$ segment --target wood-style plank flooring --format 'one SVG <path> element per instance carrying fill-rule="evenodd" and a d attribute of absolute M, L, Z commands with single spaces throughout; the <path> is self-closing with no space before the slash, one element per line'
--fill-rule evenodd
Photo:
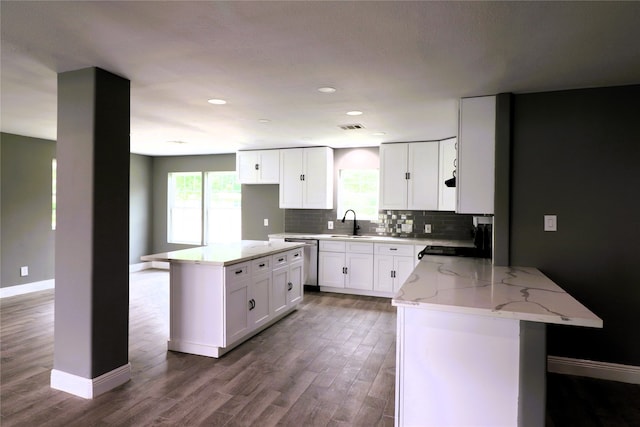
<path fill-rule="evenodd" d="M 165 349 L 168 330 L 168 272 L 149 270 L 130 275 L 130 358 L 133 378 L 128 383 L 92 400 L 86 400 L 49 388 L 53 358 L 53 290 L 1 299 L 0 426 L 102 426 L 189 425 L 232 426 L 246 425 L 323 426 L 392 426 L 394 413 L 395 342 L 395 310 L 388 299 L 307 292 L 304 301 L 296 312 L 219 359 L 169 352 Z M 559 375 L 549 375 L 547 426 L 640 426 L 640 386 Z"/>

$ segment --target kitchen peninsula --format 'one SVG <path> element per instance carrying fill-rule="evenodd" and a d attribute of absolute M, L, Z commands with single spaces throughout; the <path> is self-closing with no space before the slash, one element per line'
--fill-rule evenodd
<path fill-rule="evenodd" d="M 207 246 L 143 256 L 142 261 L 162 261 L 170 263 L 170 335 L 168 343 L 169 350 L 213 357 L 218 357 L 279 320 L 294 310 L 303 297 L 302 279 L 304 266 L 303 251 L 304 243 L 255 241 L 245 240 L 237 242 L 218 243 Z"/>
<path fill-rule="evenodd" d="M 397 307 L 396 420 L 399 426 L 427 425 L 432 426 L 544 426 L 545 420 L 546 323 L 602 328 L 603 321 L 535 268 L 497 267 L 485 259 L 435 256 L 426 256 L 418 265 L 391 302 Z"/>

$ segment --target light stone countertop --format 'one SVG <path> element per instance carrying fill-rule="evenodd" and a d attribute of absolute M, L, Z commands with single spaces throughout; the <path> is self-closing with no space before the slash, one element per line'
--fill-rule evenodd
<path fill-rule="evenodd" d="M 427 256 L 420 261 L 415 269 L 392 300 L 394 306 L 414 307 L 456 313 L 484 315 L 538 322 L 603 328 L 603 321 L 537 269 L 529 267 L 495 267 L 487 259 L 438 256 Z"/>
<path fill-rule="evenodd" d="M 355 240 L 364 242 L 383 243 L 412 244 L 410 245 L 432 245 L 458 247 L 474 247 L 473 240 L 455 240 L 397 237 L 370 235 L 362 235 L 354 236 L 343 234 L 323 234 L 301 233 L 279 233 L 268 235 L 269 238 L 280 239 L 289 238 L 319 240 L 332 240 L 351 241 Z"/>
<path fill-rule="evenodd" d="M 305 246 L 304 243 L 296 242 L 277 242 L 246 240 L 232 242 L 216 243 L 206 246 L 192 248 L 142 256 L 141 261 L 157 261 L 187 263 L 196 263 L 224 266 L 235 264 L 273 254 L 280 252 Z"/>

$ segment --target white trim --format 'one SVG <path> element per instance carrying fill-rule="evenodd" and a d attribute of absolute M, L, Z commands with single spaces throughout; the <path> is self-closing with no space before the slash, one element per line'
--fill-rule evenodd
<path fill-rule="evenodd" d="M 145 270 L 148 269 L 153 268 L 151 264 L 153 263 L 149 262 L 140 262 L 142 263 L 130 264 L 129 267 L 129 273 L 132 273 Z"/>
<path fill-rule="evenodd" d="M 569 358 L 565 357 L 552 356 L 548 356 L 547 359 L 548 364 L 547 369 L 548 372 L 588 377 L 634 384 L 640 384 L 640 366 L 627 365 L 612 363 Z"/>
<path fill-rule="evenodd" d="M 0 298 L 4 298 L 19 295 L 55 288 L 55 279 L 50 279 L 48 280 L 34 282 L 18 285 L 0 288 Z"/>
<path fill-rule="evenodd" d="M 164 269 L 169 270 L 170 268 L 170 264 L 169 262 L 161 261 L 152 261 L 151 264 L 151 268 L 158 269 Z"/>
<path fill-rule="evenodd" d="M 92 399 L 125 383 L 131 378 L 131 366 L 129 363 L 92 379 L 82 377 L 54 369 L 51 372 L 51 388 L 59 390 L 87 399 Z"/>

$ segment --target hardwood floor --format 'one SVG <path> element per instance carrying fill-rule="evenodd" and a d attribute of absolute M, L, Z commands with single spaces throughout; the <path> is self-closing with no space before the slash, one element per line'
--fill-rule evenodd
<path fill-rule="evenodd" d="M 165 349 L 168 332 L 168 272 L 150 270 L 131 274 L 130 299 L 130 358 L 133 379 L 124 385 L 92 400 L 86 400 L 49 388 L 49 379 L 53 358 L 53 290 L 1 299 L 0 425 L 5 426 L 193 425 L 230 426 L 248 425 L 323 426 L 392 426 L 394 413 L 395 344 L 395 309 L 387 299 L 320 293 L 306 293 L 304 302 L 296 312 L 219 359 L 169 352 Z M 640 426 L 640 386 L 549 374 L 547 426 Z"/>

